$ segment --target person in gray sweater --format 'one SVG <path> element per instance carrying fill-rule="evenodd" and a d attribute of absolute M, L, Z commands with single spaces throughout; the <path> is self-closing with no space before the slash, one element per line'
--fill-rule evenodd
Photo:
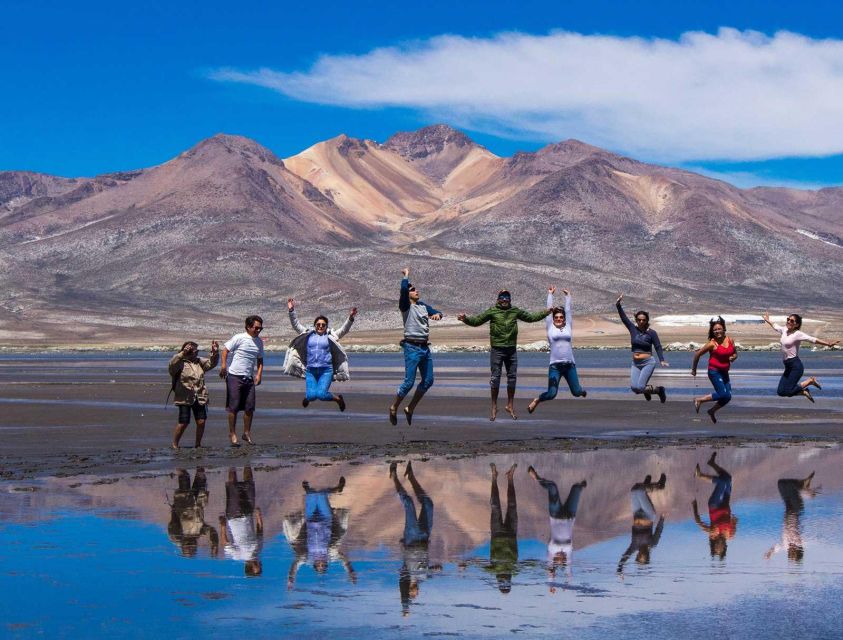
<path fill-rule="evenodd" d="M 429 346 L 429 319 L 440 320 L 443 314 L 420 300 L 420 292 L 409 282 L 409 269 L 405 267 L 402 271 L 403 277 L 400 290 L 399 306 L 404 326 L 404 339 L 400 342 L 404 352 L 405 370 L 405 377 L 397 392 L 395 399 L 389 408 L 389 420 L 392 425 L 397 425 L 397 411 L 403 399 L 415 385 L 416 371 L 420 374 L 421 380 L 409 404 L 403 409 L 408 425 L 412 424 L 413 413 L 418 403 L 434 382 L 433 363 Z"/>

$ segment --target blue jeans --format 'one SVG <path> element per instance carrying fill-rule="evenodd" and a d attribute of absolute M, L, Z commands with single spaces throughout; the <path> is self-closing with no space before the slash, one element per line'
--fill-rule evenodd
<path fill-rule="evenodd" d="M 804 373 L 804 366 L 798 356 L 784 361 L 785 368 L 778 385 L 777 395 L 784 397 L 790 397 L 798 395 L 802 392 L 802 388 L 799 384 L 801 378 Z"/>
<path fill-rule="evenodd" d="M 405 378 L 397 392 L 397 396 L 401 398 L 405 397 L 413 387 L 415 383 L 417 369 L 421 377 L 419 385 L 419 392 L 425 392 L 434 384 L 433 365 L 431 353 L 429 347 L 421 347 L 405 342 L 403 345 L 405 364 Z"/>
<path fill-rule="evenodd" d="M 406 545 L 428 542 L 430 537 L 433 523 L 433 504 L 432 499 L 425 495 L 417 497 L 421 505 L 421 509 L 417 518 L 415 505 L 411 497 L 405 493 L 400 493 L 399 496 L 405 511 L 405 524 L 402 542 Z"/>
<path fill-rule="evenodd" d="M 542 402 L 555 398 L 558 392 L 558 388 L 562 377 L 564 377 L 573 396 L 578 397 L 584 394 L 579 382 L 575 364 L 566 362 L 557 362 L 550 364 L 548 372 L 548 390 L 539 396 L 539 401 Z"/>
<path fill-rule="evenodd" d="M 732 479 L 730 474 L 723 474 L 713 479 L 712 482 L 715 485 L 707 505 L 711 508 L 719 508 L 730 502 L 732 486 Z"/>
<path fill-rule="evenodd" d="M 729 403 L 732 398 L 730 379 L 728 371 L 720 371 L 709 368 L 708 376 L 715 390 L 712 394 L 712 400 L 717 401 L 720 406 L 724 406 Z"/>
<path fill-rule="evenodd" d="M 652 357 L 643 360 L 633 361 L 630 371 L 630 386 L 633 392 L 637 394 L 643 393 L 656 367 L 656 358 Z"/>
<path fill-rule="evenodd" d="M 575 518 L 581 494 L 584 487 L 582 483 L 578 483 L 571 486 L 566 502 L 562 504 L 558 488 L 555 482 L 540 478 L 539 482 L 546 490 L 548 494 L 548 508 L 550 517 L 562 519 L 566 519 Z"/>
<path fill-rule="evenodd" d="M 328 401 L 333 401 L 333 396 L 330 391 L 330 387 L 333 376 L 333 369 L 330 367 L 315 367 L 313 368 L 307 367 L 305 376 L 306 382 L 306 399 L 309 401 L 319 400 Z"/>

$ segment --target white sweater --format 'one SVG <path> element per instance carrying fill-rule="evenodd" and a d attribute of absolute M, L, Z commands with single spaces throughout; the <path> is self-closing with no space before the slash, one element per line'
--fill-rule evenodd
<path fill-rule="evenodd" d="M 571 295 L 565 296 L 564 307 L 566 319 L 566 325 L 561 329 L 557 328 L 553 323 L 552 314 L 548 315 L 545 320 L 547 329 L 547 336 L 550 346 L 550 364 L 565 362 L 575 364 L 572 346 L 572 328 Z M 548 293 L 547 302 L 547 307 L 551 309 L 554 305 L 553 294 Z"/>

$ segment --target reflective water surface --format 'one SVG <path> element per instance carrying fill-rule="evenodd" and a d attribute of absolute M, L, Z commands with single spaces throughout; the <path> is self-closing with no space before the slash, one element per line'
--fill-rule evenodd
<path fill-rule="evenodd" d="M 682 448 L 608 450 L 452 459 L 337 461 L 317 459 L 234 468 L 190 468 L 152 475 L 58 478 L 0 485 L 0 580 L 3 635 L 11 637 L 189 636 L 326 637 L 512 636 L 595 637 L 839 637 L 843 583 L 843 451 L 839 446 L 797 445 L 706 449 Z"/>

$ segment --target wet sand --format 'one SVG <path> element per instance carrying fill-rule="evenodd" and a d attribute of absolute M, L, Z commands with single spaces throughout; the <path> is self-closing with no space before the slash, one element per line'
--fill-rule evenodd
<path fill-rule="evenodd" d="M 575 399 L 563 393 L 530 416 L 525 409 L 534 390 L 544 385 L 544 371 L 532 368 L 519 371 L 518 420 L 514 421 L 500 408 L 497 422 L 490 422 L 488 392 L 480 383 L 489 373 L 481 367 L 437 367 L 437 383 L 419 406 L 411 427 L 400 414 L 398 427 L 390 425 L 386 416 L 391 394 L 402 374 L 400 367 L 357 366 L 352 383 L 334 384 L 333 391 L 345 394 L 348 410 L 341 414 L 333 403 L 313 403 L 307 410 L 300 407 L 304 382 L 270 371 L 258 392 L 258 405 L 253 430 L 254 446 L 228 447 L 223 384 L 215 375 L 210 379 L 211 407 L 202 449 L 192 449 L 194 426 L 189 427 L 178 452 L 169 448 L 177 411 L 163 405 L 169 385 L 162 381 L 160 361 L 147 362 L 141 367 L 117 361 L 44 362 L 0 361 L 0 410 L 3 416 L 2 478 L 15 479 L 47 475 L 98 474 L 171 467 L 175 464 L 240 464 L 265 459 L 325 456 L 340 459 L 418 454 L 462 456 L 511 451 L 540 451 L 679 444 L 693 445 L 755 441 L 842 441 L 843 410 L 839 398 L 819 394 L 815 405 L 802 398 L 740 397 L 719 413 L 720 421 L 713 425 L 704 413 L 694 414 L 686 372 L 663 370 L 656 381 L 669 389 L 667 404 L 622 392 L 628 378 L 625 369 L 581 370 L 585 386 L 595 388 L 586 399 Z M 704 378 L 698 382 L 700 394 L 710 391 Z M 777 371 L 765 372 L 774 388 Z"/>

